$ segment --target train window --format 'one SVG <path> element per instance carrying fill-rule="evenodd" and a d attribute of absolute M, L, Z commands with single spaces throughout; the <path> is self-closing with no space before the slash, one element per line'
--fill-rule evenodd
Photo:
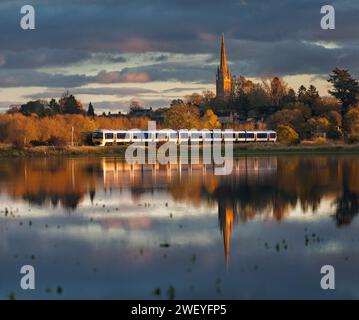
<path fill-rule="evenodd" d="M 262 139 L 267 139 L 268 137 L 267 133 L 257 133 L 257 138 Z"/>
<path fill-rule="evenodd" d="M 201 137 L 201 133 L 197 132 L 193 133 L 191 133 L 191 139 L 200 139 Z"/>
<path fill-rule="evenodd" d="M 188 133 L 184 132 L 180 133 L 181 140 L 182 139 L 188 139 Z"/>
<path fill-rule="evenodd" d="M 105 139 L 113 139 L 114 138 L 114 134 L 112 133 L 105 133 Z"/>
<path fill-rule="evenodd" d="M 225 132 L 224 134 L 224 138 L 227 139 L 233 139 L 234 137 L 234 133 Z"/>
<path fill-rule="evenodd" d="M 117 139 L 123 139 L 121 140 L 126 139 L 126 133 L 117 133 Z"/>
<path fill-rule="evenodd" d="M 213 139 L 213 133 L 209 132 L 208 132 L 206 133 L 205 134 L 205 138 L 208 139 Z"/>
<path fill-rule="evenodd" d="M 173 139 L 177 139 L 177 133 L 170 133 L 170 138 Z"/>
<path fill-rule="evenodd" d="M 271 139 L 275 139 L 276 137 L 276 133 L 270 133 L 270 137 Z"/>
<path fill-rule="evenodd" d="M 148 132 L 144 132 L 143 135 L 144 135 L 144 139 L 151 139 L 152 135 L 152 134 Z"/>
<path fill-rule="evenodd" d="M 93 132 L 92 137 L 95 139 L 103 139 L 103 132 Z"/>
<path fill-rule="evenodd" d="M 239 139 L 245 139 L 246 138 L 246 134 L 244 133 L 239 133 Z"/>
<path fill-rule="evenodd" d="M 246 138 L 249 139 L 254 139 L 255 135 L 254 137 L 254 133 L 246 133 Z"/>
<path fill-rule="evenodd" d="M 157 132 L 156 135 L 156 139 L 162 140 L 166 140 L 168 136 L 168 133 L 166 132 Z"/>
<path fill-rule="evenodd" d="M 134 140 L 138 140 L 142 138 L 143 138 L 143 134 L 141 132 L 137 132 L 136 131 L 132 132 L 132 137 Z"/>

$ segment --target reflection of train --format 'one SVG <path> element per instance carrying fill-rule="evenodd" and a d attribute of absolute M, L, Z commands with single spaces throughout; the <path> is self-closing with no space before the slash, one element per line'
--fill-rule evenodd
<path fill-rule="evenodd" d="M 102 161 L 103 181 L 105 186 L 109 188 L 124 187 L 131 185 L 135 185 L 137 189 L 142 188 L 146 186 L 150 189 L 155 188 L 162 188 L 170 183 L 173 179 L 180 178 L 189 179 L 194 178 L 198 183 L 199 179 L 205 179 L 214 175 L 214 164 L 188 164 L 179 162 L 176 164 L 169 164 L 165 165 L 157 163 L 155 164 L 131 164 L 122 159 L 114 158 L 104 158 Z M 277 157 L 269 156 L 261 156 L 257 157 L 241 157 L 233 159 L 233 170 L 230 177 L 239 183 L 253 184 L 258 183 L 260 178 L 261 183 L 276 174 L 277 170 Z"/>
<path fill-rule="evenodd" d="M 228 130 L 224 131 L 218 130 L 181 130 L 177 131 L 168 129 L 153 131 L 129 130 L 97 130 L 92 133 L 92 140 L 95 145 L 103 146 L 110 145 L 118 145 L 137 142 L 148 142 L 161 143 L 170 141 L 179 144 L 183 143 L 230 142 L 236 143 L 245 142 L 275 142 L 277 138 L 276 131 L 236 131 Z"/>

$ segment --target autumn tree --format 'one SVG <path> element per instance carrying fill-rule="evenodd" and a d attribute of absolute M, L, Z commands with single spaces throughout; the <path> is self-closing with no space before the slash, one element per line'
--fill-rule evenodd
<path fill-rule="evenodd" d="M 288 86 L 283 80 L 278 77 L 274 77 L 273 79 L 269 80 L 264 80 L 263 83 L 264 87 L 267 92 L 268 96 L 270 97 L 271 101 L 274 106 L 279 106 L 281 103 L 283 99 L 287 94 L 288 90 Z"/>
<path fill-rule="evenodd" d="M 297 109 L 292 110 L 284 109 L 277 112 L 269 117 L 267 121 L 268 128 L 276 130 L 281 126 L 289 126 L 295 130 L 299 134 L 302 139 L 307 138 L 310 134 L 310 129 L 309 125 L 306 121 L 301 110 Z"/>
<path fill-rule="evenodd" d="M 280 125 L 279 125 L 277 129 L 277 138 L 280 143 L 289 144 L 295 144 L 299 142 L 299 136 L 297 132 L 292 128 L 290 126 Z"/>
<path fill-rule="evenodd" d="M 357 107 L 349 110 L 345 116 L 343 120 L 344 125 L 347 137 L 350 142 L 359 142 L 359 107 Z"/>
<path fill-rule="evenodd" d="M 177 130 L 180 129 L 193 129 L 197 128 L 198 129 L 200 125 L 200 121 L 199 112 L 198 108 L 192 105 L 188 104 L 181 103 L 183 104 L 177 104 L 167 110 L 165 117 L 165 125 L 169 128 Z"/>
<path fill-rule="evenodd" d="M 204 115 L 202 120 L 203 126 L 203 128 L 210 129 L 208 130 L 217 129 L 221 127 L 221 125 L 217 118 L 217 116 L 211 109 L 207 109 Z"/>

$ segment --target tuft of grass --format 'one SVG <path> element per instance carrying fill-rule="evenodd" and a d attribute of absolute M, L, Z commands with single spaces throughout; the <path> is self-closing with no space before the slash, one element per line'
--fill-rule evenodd
<path fill-rule="evenodd" d="M 165 248 L 171 247 L 170 246 L 170 244 L 168 243 L 162 243 L 161 242 L 160 247 Z"/>
<path fill-rule="evenodd" d="M 8 295 L 8 299 L 11 300 L 16 300 L 16 296 L 14 292 L 12 292 Z"/>
<path fill-rule="evenodd" d="M 156 290 L 153 291 L 153 293 L 155 296 L 160 296 L 161 294 L 161 288 L 158 287 L 154 289 Z"/>
<path fill-rule="evenodd" d="M 170 300 L 174 300 L 176 291 L 175 292 L 175 288 L 172 286 L 171 286 L 167 289 L 166 293 L 168 297 Z"/>

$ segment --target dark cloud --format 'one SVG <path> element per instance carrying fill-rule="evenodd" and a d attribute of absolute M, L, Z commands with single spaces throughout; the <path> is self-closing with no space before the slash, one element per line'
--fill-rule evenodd
<path fill-rule="evenodd" d="M 176 94 L 182 92 L 187 91 L 189 90 L 193 92 L 198 91 L 202 91 L 203 89 L 203 87 L 193 87 L 189 88 L 183 87 L 174 87 L 176 88 L 164 89 L 166 90 L 161 90 L 161 93 L 171 93 Z"/>
<path fill-rule="evenodd" d="M 35 86 L 50 87 L 64 87 L 68 88 L 80 86 L 88 83 L 92 81 L 92 77 L 89 77 L 85 75 L 75 75 L 53 74 L 42 72 L 37 71 L 30 69 L 26 69 L 6 70 L 0 69 L 0 87 L 31 87 Z"/>
<path fill-rule="evenodd" d="M 19 27 L 21 1 L 0 1 L 0 87 L 25 86 L 74 87 L 94 82 L 109 83 L 161 81 L 174 80 L 196 82 L 214 82 L 215 63 L 218 58 L 220 33 L 225 32 L 228 53 L 233 73 L 259 77 L 274 74 L 282 75 L 305 73 L 326 74 L 336 66 L 348 67 L 355 75 L 359 75 L 358 51 L 359 5 L 357 0 L 330 1 L 336 9 L 336 30 L 325 31 L 320 28 L 320 7 L 328 3 L 323 0 L 270 0 L 227 0 L 223 2 L 216 0 L 197 1 L 189 0 L 125 0 L 121 1 L 115 0 L 65 0 L 56 3 L 44 0 L 34 0 L 33 4 L 36 11 L 36 31 L 24 31 Z M 155 52 L 145 64 L 137 63 L 135 67 L 126 67 L 117 71 L 102 71 L 96 76 L 81 75 L 49 74 L 36 70 L 44 66 L 68 66 L 80 62 L 86 62 L 91 70 L 91 63 L 128 63 L 123 53 L 130 53 L 133 58 L 139 52 Z M 171 61 L 171 53 L 197 54 L 205 53 L 213 56 L 202 63 Z M 319 41 L 335 41 L 341 48 L 329 49 L 313 44 Z"/>
<path fill-rule="evenodd" d="M 12 69 L 35 68 L 45 67 L 52 66 L 64 66 L 82 61 L 90 58 L 91 54 L 87 52 L 74 50 L 56 50 L 45 48 L 40 49 L 36 49 L 13 51 L 4 51 L 0 53 L 1 58 L 0 61 L 0 67 L 3 69 Z"/>
<path fill-rule="evenodd" d="M 152 60 L 156 62 L 163 62 L 168 61 L 168 55 L 160 54 L 162 55 L 159 55 L 151 57 L 151 61 Z"/>
<path fill-rule="evenodd" d="M 134 98 L 125 101 L 121 100 L 117 101 L 104 101 L 92 103 L 97 113 L 108 112 L 114 113 L 118 113 L 120 110 L 123 114 L 124 113 L 128 112 L 131 101 L 135 99 L 139 100 L 134 97 Z M 144 107 L 148 108 L 151 107 L 155 109 L 162 107 L 168 107 L 170 103 L 171 99 L 165 98 L 161 99 L 140 99 L 141 103 Z"/>
<path fill-rule="evenodd" d="M 103 88 L 100 87 L 96 88 L 73 88 L 69 89 L 69 93 L 76 95 L 108 95 L 121 97 L 124 96 L 130 96 L 137 95 L 135 96 L 146 94 L 158 93 L 157 91 L 149 89 L 131 87 L 131 88 L 124 87 L 122 88 Z M 54 89 L 47 90 L 33 94 L 27 95 L 26 98 L 34 100 L 39 99 L 48 99 L 52 98 L 59 97 L 68 89 L 65 88 L 58 88 Z"/>

